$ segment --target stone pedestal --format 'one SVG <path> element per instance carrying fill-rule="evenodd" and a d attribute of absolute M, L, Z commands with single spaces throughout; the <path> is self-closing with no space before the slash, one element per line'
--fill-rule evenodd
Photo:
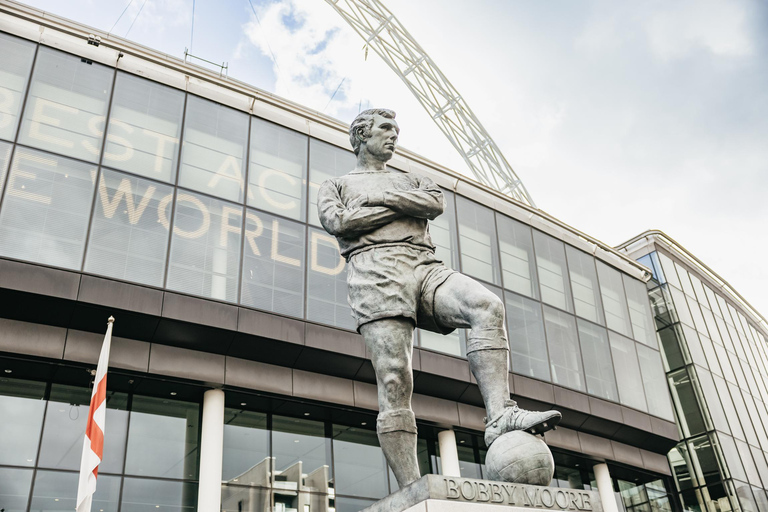
<path fill-rule="evenodd" d="M 519 512 L 537 509 L 561 512 L 603 512 L 599 494 L 594 491 L 535 486 L 438 475 L 427 475 L 412 484 L 386 497 L 364 510 L 363 512 Z"/>

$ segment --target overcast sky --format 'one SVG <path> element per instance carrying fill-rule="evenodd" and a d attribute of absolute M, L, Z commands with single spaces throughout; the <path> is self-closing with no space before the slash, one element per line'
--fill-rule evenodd
<path fill-rule="evenodd" d="M 612 246 L 652 227 L 666 232 L 731 283 L 763 316 L 768 316 L 768 76 L 768 4 L 759 1 L 667 0 L 640 2 L 549 0 L 476 0 L 472 3 L 450 0 L 383 0 L 461 93 L 501 149 L 541 209 Z M 398 78 L 371 51 L 366 58 L 363 42 L 323 0 L 252 0 L 258 19 L 247 0 L 195 0 L 194 35 L 192 37 L 192 0 L 26 0 L 30 5 L 106 30 L 161 51 L 183 58 L 184 47 L 205 59 L 229 62 L 229 75 L 348 122 L 362 107 L 381 106 L 397 109 L 403 146 L 464 173 L 466 166 Z"/>

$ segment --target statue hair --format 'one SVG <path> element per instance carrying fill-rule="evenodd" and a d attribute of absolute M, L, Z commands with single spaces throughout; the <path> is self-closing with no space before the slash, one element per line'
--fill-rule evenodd
<path fill-rule="evenodd" d="M 396 114 L 393 110 L 387 109 L 368 109 L 359 113 L 352 122 L 349 129 L 350 142 L 356 156 L 359 152 L 361 143 L 370 137 L 373 124 L 374 116 L 379 115 L 388 119 L 395 119 Z"/>

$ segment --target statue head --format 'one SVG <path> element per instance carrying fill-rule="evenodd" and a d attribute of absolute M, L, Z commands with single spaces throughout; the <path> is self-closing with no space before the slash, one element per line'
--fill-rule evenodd
<path fill-rule="evenodd" d="M 353 148 L 355 155 L 358 155 L 361 147 L 363 143 L 367 143 L 372 134 L 373 127 L 378 118 L 380 119 L 376 126 L 382 124 L 382 121 L 391 120 L 394 127 L 395 131 L 399 133 L 399 128 L 394 120 L 397 114 L 392 110 L 388 109 L 368 109 L 358 114 L 351 124 L 349 130 L 350 142 Z M 394 148 L 392 148 L 392 153 L 394 152 Z M 396 144 L 396 136 L 394 141 Z"/>

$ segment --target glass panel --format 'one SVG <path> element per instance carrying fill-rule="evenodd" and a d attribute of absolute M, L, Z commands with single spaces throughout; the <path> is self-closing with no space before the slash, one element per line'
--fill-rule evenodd
<path fill-rule="evenodd" d="M 757 468 L 752 458 L 752 454 L 748 445 L 744 442 L 736 440 L 735 442 L 745 471 L 749 482 L 754 485 L 761 485 L 761 481 L 758 472 Z"/>
<path fill-rule="evenodd" d="M 197 478 L 197 468 L 199 437 L 199 404 L 149 397 L 133 396 L 125 469 L 126 474 L 172 478 Z"/>
<path fill-rule="evenodd" d="M 499 273 L 498 250 L 494 216 L 494 211 L 458 195 L 457 204 L 462 271 L 466 274 L 497 285 L 501 285 Z"/>
<path fill-rule="evenodd" d="M 619 392 L 620 400 L 622 404 L 641 410 L 648 411 L 645 397 L 643 391 L 643 384 L 635 348 L 635 342 L 630 339 L 609 331 L 609 337 L 613 359 L 614 367 L 616 374 L 621 376 L 617 380 Z"/>
<path fill-rule="evenodd" d="M 664 274 L 666 278 L 666 282 L 671 284 L 678 288 L 681 288 L 681 285 L 675 270 L 674 266 L 674 262 L 667 256 L 663 253 L 657 251 L 657 254 L 662 266 Z"/>
<path fill-rule="evenodd" d="M 85 263 L 85 271 L 125 280 L 159 287 L 163 287 L 168 243 L 170 206 L 173 196 L 173 188 L 147 180 L 104 169 L 100 178 Z"/>
<path fill-rule="evenodd" d="M 651 314 L 647 288 L 642 282 L 623 274 L 622 275 L 627 298 L 634 339 L 656 349 L 657 347 L 655 332 L 655 326 Z"/>
<path fill-rule="evenodd" d="M 26 469 L 4 468 L 0 467 L 0 503 L 6 512 L 23 512 L 27 510 L 27 506 L 33 473 L 32 469 Z"/>
<path fill-rule="evenodd" d="M 125 477 L 120 512 L 145 512 L 153 510 L 189 512 L 196 510 L 198 489 L 196 484 L 191 483 L 131 478 Z"/>
<path fill-rule="evenodd" d="M 747 479 L 733 438 L 724 434 L 716 434 L 727 465 L 727 471 L 731 477 L 743 480 Z"/>
<path fill-rule="evenodd" d="M 283 127 L 255 117 L 251 117 L 250 167 L 248 181 L 248 205 L 297 220 L 305 220 L 308 137 Z"/>
<path fill-rule="evenodd" d="M 600 282 L 600 286 L 606 318 L 608 328 L 616 331 L 626 336 L 631 336 L 631 331 L 626 299 L 621 274 L 620 272 L 597 260 L 597 270 Z"/>
<path fill-rule="evenodd" d="M 419 345 L 423 348 L 462 357 L 466 357 L 466 346 L 464 338 L 458 329 L 449 334 L 445 335 L 421 329 L 417 329 L 419 340 Z"/>
<path fill-rule="evenodd" d="M 177 194 L 167 282 L 166 288 L 170 289 L 229 302 L 236 302 L 237 298 L 242 217 L 242 207 L 205 196 L 185 192 L 180 190 Z"/>
<path fill-rule="evenodd" d="M 697 367 L 696 371 L 702 390 L 705 400 L 705 404 L 714 424 L 714 428 L 729 434 L 730 432 L 724 409 L 720 403 L 717 390 L 712 375 L 702 368 Z"/>
<path fill-rule="evenodd" d="M 683 366 L 686 362 L 685 358 L 686 353 L 682 351 L 679 340 L 682 336 L 679 325 L 663 329 L 658 332 L 661 343 L 662 352 L 665 358 L 668 370 L 674 370 Z"/>
<path fill-rule="evenodd" d="M 738 387 L 728 382 L 727 386 L 730 391 L 731 397 L 736 408 L 738 417 L 741 421 L 741 425 L 746 437 L 747 442 L 755 446 L 759 446 L 759 444 L 753 427 L 751 422 L 744 402 L 742 396 Z"/>
<path fill-rule="evenodd" d="M 459 271 L 458 243 L 458 236 L 456 220 L 455 201 L 454 193 L 446 190 L 442 190 L 445 201 L 445 208 L 444 213 L 435 219 L 429 222 L 429 230 L 433 244 L 435 245 L 436 258 L 440 260 L 448 267 Z"/>
<path fill-rule="evenodd" d="M 716 388 L 718 392 L 724 415 L 728 420 L 730 426 L 731 434 L 736 438 L 742 440 L 746 439 L 740 425 L 735 407 L 728 391 L 728 387 L 726 383 L 721 377 L 713 376 Z"/>
<path fill-rule="evenodd" d="M 677 413 L 678 423 L 682 430 L 685 437 L 699 434 L 706 431 L 706 426 L 699 407 L 699 396 L 697 393 L 697 388 L 691 376 L 685 368 L 669 375 L 670 391 Z"/>
<path fill-rule="evenodd" d="M 40 46 L 22 122 L 19 142 L 83 160 L 97 162 L 101 151 L 104 125 L 114 73 L 112 68 L 49 48 Z"/>
<path fill-rule="evenodd" d="M 701 335 L 700 334 L 699 338 L 702 348 L 705 354 L 709 369 L 716 375 L 723 376 L 715 349 L 711 340 L 705 336 Z"/>
<path fill-rule="evenodd" d="M 542 301 L 559 308 L 573 313 L 570 284 L 568 275 L 564 244 L 559 240 L 533 229 L 533 234 Z"/>
<path fill-rule="evenodd" d="M 558 384 L 581 391 L 585 390 L 579 345 L 576 330 L 575 317 L 544 305 L 544 316 L 546 332 L 548 342 L 553 383 Z"/>
<path fill-rule="evenodd" d="M 674 266 L 680 279 L 680 283 L 682 288 L 686 295 L 687 295 L 695 300 L 695 293 L 691 284 L 688 272 L 683 266 L 676 262 L 675 261 Z"/>
<path fill-rule="evenodd" d="M 0 255 L 67 268 L 79 270 L 81 266 L 96 173 L 96 167 L 66 158 L 24 148 L 17 148 L 11 168 L 0 218 Z"/>
<path fill-rule="evenodd" d="M 679 321 L 689 326 L 694 326 L 693 319 L 688 308 L 686 297 L 679 289 L 672 287 L 669 290 L 672 296 L 676 314 L 677 314 Z"/>
<path fill-rule="evenodd" d="M 669 398 L 669 390 L 665 380 L 665 373 L 662 366 L 659 352 L 642 345 L 636 345 L 646 398 L 648 403 L 648 410 L 650 414 L 661 417 L 670 421 L 674 421 L 674 417 L 671 404 Z"/>
<path fill-rule="evenodd" d="M 347 273 L 345 261 L 340 254 L 336 238 L 329 235 L 321 229 L 310 228 L 309 269 L 307 280 L 307 319 L 347 329 L 356 329 L 347 300 Z"/>
<path fill-rule="evenodd" d="M 309 223 L 319 227 L 320 225 L 317 209 L 317 195 L 320 185 L 328 179 L 342 176 L 353 170 L 356 165 L 356 158 L 353 153 L 324 142 L 310 138 L 310 155 L 309 188 L 310 202 L 308 214 Z"/>
<path fill-rule="evenodd" d="M 373 505 L 376 501 L 370 500 L 340 497 L 335 500 L 335 512 L 358 512 Z"/>
<path fill-rule="evenodd" d="M 695 363 L 706 368 L 708 367 L 707 361 L 700 341 L 698 332 L 684 324 L 682 324 L 682 329 L 684 333 L 684 339 L 692 360 Z"/>
<path fill-rule="evenodd" d="M 56 511 L 75 510 L 79 475 L 75 472 L 38 471 L 36 475 L 30 510 L 35 511 Z M 97 487 L 93 497 L 92 510 L 108 512 L 116 512 L 118 508 L 120 485 L 120 478 L 106 475 L 99 474 Z"/>
<path fill-rule="evenodd" d="M 579 319 L 577 321 L 586 378 L 588 393 L 609 400 L 618 401 L 618 394 L 606 329 Z M 661 383 L 664 388 L 665 393 L 667 393 L 663 372 Z"/>
<path fill-rule="evenodd" d="M 512 369 L 515 373 L 543 380 L 550 380 L 549 362 L 540 303 L 519 296 L 511 293 L 505 293 L 509 342 L 511 353 Z"/>
<path fill-rule="evenodd" d="M 228 483 L 240 485 L 258 485 L 266 487 L 270 487 L 270 478 L 272 470 L 269 455 L 269 432 L 267 428 L 267 414 L 230 408 L 226 408 L 224 416 L 223 449 L 223 460 L 222 479 Z"/>
<path fill-rule="evenodd" d="M 691 458 L 697 471 L 704 479 L 698 483 L 709 485 L 720 483 L 721 479 L 718 458 L 709 436 L 704 436 L 689 442 Z"/>
<path fill-rule="evenodd" d="M 705 336 L 709 336 L 707 328 L 702 315 L 700 307 L 697 301 L 693 298 L 689 296 L 686 297 L 689 307 L 696 329 Z"/>
<path fill-rule="evenodd" d="M 46 387 L 44 383 L 22 380 L 1 378 L 0 383 L 0 418 L 4 419 L 0 423 L 0 463 L 19 466 L 34 466 L 37 455 L 45 405 L 43 399 Z"/>
<path fill-rule="evenodd" d="M 244 172 L 247 151 L 248 127 L 248 115 L 244 113 L 189 94 L 187 102 L 180 172 L 178 184 L 182 186 L 229 200 L 239 202 L 243 202 Z"/>
<path fill-rule="evenodd" d="M 589 255 L 570 246 L 566 245 L 566 251 L 576 314 L 581 317 L 596 323 L 604 324 L 603 312 L 594 258 Z M 644 293 L 647 301 L 647 293 L 644 288 Z"/>
<path fill-rule="evenodd" d="M 185 95 L 182 91 L 126 73 L 117 72 L 116 82 L 103 161 L 104 165 L 170 183 L 175 182 Z"/>
<path fill-rule="evenodd" d="M 0 85 L 0 125 L 0 138 L 8 140 L 14 140 L 18 123 L 18 119 L 27 85 L 34 55 L 37 45 L 32 42 L 0 32 Z"/>
<path fill-rule="evenodd" d="M 305 244 L 306 227 L 301 224 L 248 209 L 246 215 L 244 262 L 243 261 L 241 303 L 256 308 L 296 317 L 303 317 L 304 309 Z"/>
<path fill-rule="evenodd" d="M 325 437 L 325 423 L 300 419 L 277 416 L 273 416 L 272 451 L 275 462 L 275 486 L 288 490 L 302 490 L 327 494 L 332 473 L 331 443 L 329 438 Z"/>
<path fill-rule="evenodd" d="M 49 398 L 38 465 L 42 467 L 79 470 L 81 461 L 83 443 L 89 411 L 92 390 L 86 388 L 53 384 Z M 104 456 L 98 472 L 115 473 L 122 473 L 128 415 L 127 408 L 127 395 L 108 390 L 106 400 L 106 430 L 104 440 Z"/>
<path fill-rule="evenodd" d="M 382 498 L 388 494 L 387 465 L 382 451 L 379 445 L 376 432 L 350 427 L 333 425 L 333 454 L 335 482 L 335 492 L 339 494 L 375 498 Z"/>
<path fill-rule="evenodd" d="M 501 259 L 504 287 L 509 290 L 519 293 L 532 298 L 538 299 L 538 288 L 536 268 L 531 229 L 529 226 L 505 216 L 497 213 L 496 220 L 498 224 Z"/>
<path fill-rule="evenodd" d="M 5 179 L 6 174 L 9 162 L 12 144 L 3 142 L 0 142 L 0 195 L 2 195 Z M 0 85 L 0 94 L 2 94 L 2 88 Z M 2 57 L 0 55 L 0 60 Z M 0 104 L 0 109 L 2 106 Z M 0 73 L 2 73 L 1 69 Z"/>

